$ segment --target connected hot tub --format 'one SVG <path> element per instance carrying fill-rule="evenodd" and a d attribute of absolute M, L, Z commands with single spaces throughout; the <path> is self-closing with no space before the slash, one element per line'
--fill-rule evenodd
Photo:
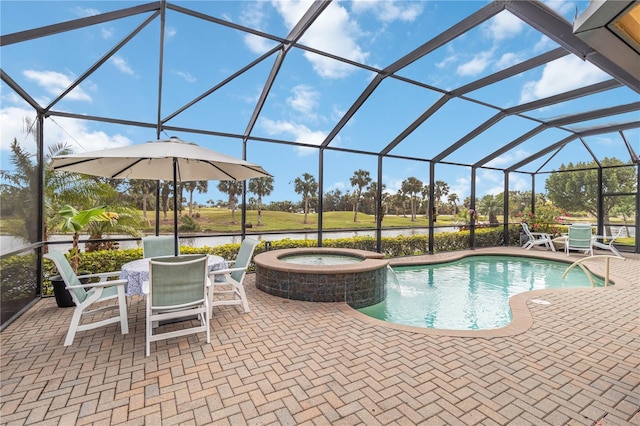
<path fill-rule="evenodd" d="M 356 309 L 376 304 L 385 300 L 388 260 L 383 259 L 383 254 L 361 250 L 336 248 L 297 248 L 269 251 L 256 255 L 254 261 L 256 268 L 256 287 L 264 292 L 287 299 L 317 302 L 345 302 Z"/>

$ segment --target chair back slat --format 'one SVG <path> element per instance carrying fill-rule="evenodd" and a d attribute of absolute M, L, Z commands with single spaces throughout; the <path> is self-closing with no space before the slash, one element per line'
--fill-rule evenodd
<path fill-rule="evenodd" d="M 203 300 L 204 290 L 207 274 L 207 255 L 197 254 L 199 255 L 187 255 L 170 257 L 152 258 L 150 262 L 150 294 L 153 308 L 158 308 L 195 303 Z"/>
<path fill-rule="evenodd" d="M 175 253 L 175 241 L 173 236 L 151 236 L 142 238 L 143 250 L 143 258 L 150 258 L 162 256 L 173 256 Z"/>
<path fill-rule="evenodd" d="M 58 272 L 67 286 L 77 286 L 82 285 L 80 281 L 64 254 L 60 252 L 49 252 L 42 257 L 44 257 L 54 262 L 55 265 Z M 75 288 L 70 290 L 72 297 L 77 305 L 81 304 L 87 297 L 87 291 L 83 288 Z"/>
<path fill-rule="evenodd" d="M 568 241 L 569 248 L 574 249 L 589 249 L 592 245 L 592 228 L 590 224 L 574 224 L 569 226 L 568 233 Z"/>
<path fill-rule="evenodd" d="M 523 230 L 527 236 L 530 240 L 533 240 L 534 238 L 531 233 L 531 232 L 528 227 L 528 225 L 524 222 L 522 222 L 521 225 Z"/>
<path fill-rule="evenodd" d="M 245 238 L 241 244 L 236 260 L 234 264 L 234 268 L 244 268 L 244 271 L 235 271 L 231 273 L 231 277 L 238 282 L 242 282 L 243 277 L 250 262 L 254 251 L 259 241 L 251 238 Z"/>

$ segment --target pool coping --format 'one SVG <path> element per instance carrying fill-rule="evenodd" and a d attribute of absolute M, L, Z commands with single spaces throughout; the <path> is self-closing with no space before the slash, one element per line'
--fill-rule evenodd
<path fill-rule="evenodd" d="M 283 272 L 308 273 L 317 273 L 321 272 L 328 275 L 346 273 L 356 273 L 375 270 L 387 265 L 390 260 L 385 258 L 381 253 L 355 249 L 343 248 L 316 247 L 310 248 L 302 248 L 280 249 L 263 252 L 255 256 L 253 260 L 254 264 L 259 267 L 263 267 Z M 343 255 L 345 254 L 363 259 L 361 262 L 338 265 L 333 265 L 329 268 L 325 265 L 313 265 L 292 263 L 280 260 L 280 258 L 293 255 L 300 255 L 318 253 L 319 250 L 324 254 L 334 254 Z"/>
<path fill-rule="evenodd" d="M 477 338 L 492 338 L 516 336 L 529 330 L 533 325 L 533 316 L 529 307 L 529 303 L 545 304 L 543 297 L 551 294 L 596 291 L 613 291 L 631 286 L 632 283 L 620 276 L 610 273 L 610 281 L 615 284 L 608 287 L 556 289 L 544 289 L 528 291 L 511 297 L 509 303 L 512 314 L 512 320 L 510 324 L 499 328 L 483 330 L 463 330 L 435 329 L 391 323 L 373 318 L 358 311 L 345 304 L 340 307 L 341 311 L 366 323 L 394 330 L 406 331 L 423 335 Z M 451 262 L 465 257 L 487 255 L 504 255 L 518 257 L 538 258 L 563 262 L 569 265 L 585 256 L 578 257 L 574 255 L 563 258 L 558 256 L 558 252 L 525 250 L 521 252 L 514 252 L 514 247 L 506 247 L 502 248 L 477 249 L 427 255 L 410 256 L 390 259 L 390 266 L 401 266 L 418 265 Z M 594 260 L 585 265 L 593 274 L 602 278 L 605 274 L 604 266 Z"/>

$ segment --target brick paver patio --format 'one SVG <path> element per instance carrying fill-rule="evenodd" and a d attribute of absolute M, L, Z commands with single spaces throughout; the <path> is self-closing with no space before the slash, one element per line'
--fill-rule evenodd
<path fill-rule="evenodd" d="M 130 334 L 122 336 L 117 325 L 80 333 L 71 347 L 62 346 L 72 310 L 58 308 L 52 298 L 42 300 L 1 332 L 0 423 L 9 425 L 36 424 L 141 424 L 154 425 L 227 424 L 231 425 L 294 424 L 376 425 L 381 424 L 470 425 L 640 425 L 640 255 L 627 255 L 627 261 L 612 261 L 612 273 L 617 285 L 606 289 L 542 291 L 518 297 L 525 312 L 514 311 L 521 328 L 466 337 L 407 327 L 394 327 L 365 317 L 343 304 L 320 304 L 283 300 L 256 290 L 249 275 L 247 286 L 252 312 L 245 314 L 235 307 L 215 308 L 211 344 L 206 344 L 204 336 L 193 335 L 152 344 L 152 356 L 144 357 L 144 298 L 135 296 L 129 299 Z M 561 258 L 565 255 L 533 250 L 538 255 Z M 523 254 L 522 249 L 495 249 L 499 252 Z M 446 254 L 426 257 L 430 260 L 448 258 Z M 530 299 L 544 299 L 549 305 L 532 303 Z M 601 262 L 592 269 L 603 271 Z"/>

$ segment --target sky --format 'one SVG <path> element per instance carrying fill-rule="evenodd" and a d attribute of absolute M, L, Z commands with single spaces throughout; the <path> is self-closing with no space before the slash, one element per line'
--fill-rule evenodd
<path fill-rule="evenodd" d="M 130 35 L 131 39 L 77 87 L 52 106 L 53 110 L 156 124 L 158 117 L 160 19 L 156 18 L 134 34 L 151 15 L 146 13 L 0 48 L 1 69 L 43 106 L 51 104 L 68 86 Z M 243 135 L 276 59 L 273 54 L 233 79 L 229 78 L 277 45 L 273 40 L 218 25 L 169 9 L 166 15 L 160 116 L 170 126 Z M 387 77 L 330 144 L 348 150 L 379 152 L 443 95 L 429 87 L 451 90 L 558 47 L 554 42 L 506 11 L 398 71 L 398 75 L 425 84 L 420 87 Z M 260 164 L 274 176 L 274 192 L 262 201 L 301 200 L 292 183 L 305 172 L 319 178 L 319 161 L 316 149 L 375 76 L 374 72 L 299 49 L 289 50 L 251 134 L 255 137 L 302 143 L 307 147 L 249 141 L 246 148 L 246 160 Z M 333 1 L 300 40 L 301 44 L 378 69 L 383 69 L 487 4 L 483 1 L 358 1 Z M 477 102 L 453 98 L 391 152 L 396 156 L 431 158 L 497 113 L 477 103 L 484 102 L 507 108 L 608 79 L 603 71 L 571 54 L 467 95 Z M 155 129 L 53 116 L 45 120 L 45 145 L 68 143 L 77 153 L 127 145 L 175 136 L 241 158 L 244 149 L 238 138 L 168 130 L 156 135 Z M 171 4 L 284 38 L 312 3 L 305 1 L 176 1 Z M 113 1 L 1 1 L 0 5 L 1 35 L 140 5 L 145 2 Z M 8 147 L 15 137 L 26 150 L 35 153 L 35 142 L 26 130 L 36 113 L 2 81 L 0 85 L 0 150 L 2 170 L 11 170 Z M 537 126 L 534 121 L 512 115 L 445 159 L 452 164 L 471 164 Z M 324 190 L 352 190 L 349 180 L 357 169 L 364 169 L 377 179 L 378 156 L 326 150 L 324 157 Z M 622 88 L 526 113 L 531 117 L 544 119 L 638 100 L 637 93 Z M 407 177 L 414 176 L 428 184 L 430 171 L 426 162 L 392 158 L 383 160 L 382 176 L 387 192 L 395 193 Z M 568 132 L 549 129 L 492 161 L 494 167 L 508 166 L 567 136 Z M 470 195 L 470 168 L 444 164 L 436 166 L 436 180 L 445 181 L 461 201 Z M 524 168 L 528 171 L 552 170 L 564 162 L 592 161 L 589 153 L 580 141 L 573 142 L 562 155 L 545 157 Z M 627 159 L 629 155 L 618 133 L 589 138 L 588 142 L 595 155 Z M 503 192 L 503 172 L 479 170 L 477 177 L 478 196 Z M 571 23 L 588 5 L 589 1 L 547 1 L 543 2 Z M 604 123 L 639 120 L 638 112 L 566 127 L 573 129 Z M 510 190 L 531 190 L 529 175 L 511 173 Z M 198 202 L 225 198 L 210 181 L 208 193 L 195 195 Z M 640 153 L 640 138 L 638 128 L 624 133 L 636 151 Z M 181 113 L 182 108 L 219 85 L 214 92 Z M 536 179 L 536 191 L 544 190 L 544 175 Z"/>

